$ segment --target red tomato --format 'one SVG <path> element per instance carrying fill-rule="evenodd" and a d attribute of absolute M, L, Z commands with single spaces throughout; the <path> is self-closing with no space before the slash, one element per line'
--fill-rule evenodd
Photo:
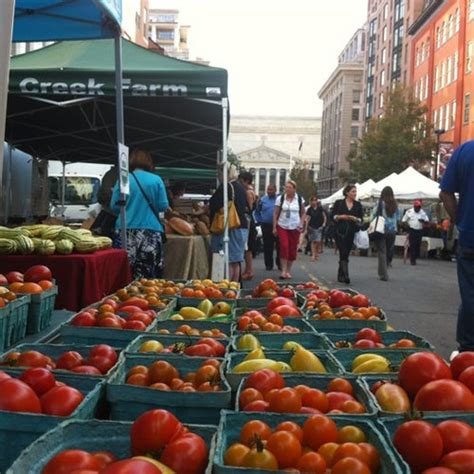
<path fill-rule="evenodd" d="M 266 447 L 277 459 L 279 468 L 282 469 L 295 466 L 302 454 L 302 449 L 301 444 L 297 437 L 291 432 L 283 430 L 274 432 L 267 441 Z"/>
<path fill-rule="evenodd" d="M 309 452 L 302 455 L 296 464 L 296 468 L 300 472 L 305 472 L 315 474 L 326 474 L 327 464 L 323 457 L 319 454 L 314 452 Z"/>
<path fill-rule="evenodd" d="M 41 405 L 43 413 L 45 414 L 57 416 L 67 416 L 71 415 L 84 399 L 84 395 L 78 390 L 72 387 L 66 385 L 66 386 L 55 387 L 44 394 L 41 398 Z"/>
<path fill-rule="evenodd" d="M 270 314 L 276 312 L 273 310 L 279 306 L 287 305 L 288 306 L 292 307 L 296 307 L 296 305 L 294 301 L 288 298 L 284 297 L 277 297 L 275 298 L 274 298 L 268 303 L 267 308 L 267 312 Z"/>
<path fill-rule="evenodd" d="M 337 290 L 332 292 L 331 293 L 329 299 L 329 305 L 333 308 L 338 308 L 351 303 L 351 298 L 349 295 L 344 292 Z"/>
<path fill-rule="evenodd" d="M 78 314 L 72 319 L 71 324 L 71 325 L 76 326 L 91 327 L 96 325 L 96 318 L 90 313 L 86 311 L 83 311 Z"/>
<path fill-rule="evenodd" d="M 255 372 L 247 377 L 245 383 L 245 388 L 254 388 L 264 394 L 269 391 L 273 389 L 280 389 L 285 387 L 285 381 L 281 374 L 270 369 L 262 369 Z"/>
<path fill-rule="evenodd" d="M 456 471 L 453 470 L 449 468 L 443 467 L 432 467 L 434 468 L 430 468 L 423 471 L 422 474 L 456 474 Z"/>
<path fill-rule="evenodd" d="M 295 306 L 285 305 L 280 305 L 273 309 L 272 313 L 277 314 L 282 317 L 300 317 L 301 313 L 299 309 Z"/>
<path fill-rule="evenodd" d="M 289 288 L 285 288 L 281 290 L 280 295 L 282 297 L 289 298 L 293 298 L 295 297 L 295 293 L 293 289 Z"/>
<path fill-rule="evenodd" d="M 132 314 L 136 312 L 142 312 L 142 310 L 140 307 L 133 305 L 126 305 L 120 307 L 120 313 L 125 313 Z"/>
<path fill-rule="evenodd" d="M 469 388 L 474 395 L 474 366 L 473 366 L 466 368 L 460 375 L 458 380 Z"/>
<path fill-rule="evenodd" d="M 474 396 L 470 390 L 460 382 L 452 380 L 436 380 L 425 385 L 418 391 L 414 401 L 414 407 L 419 410 L 424 411 L 470 411 L 474 410 Z"/>
<path fill-rule="evenodd" d="M 316 389 L 310 389 L 303 395 L 302 399 L 302 403 L 304 406 L 314 408 L 318 410 L 322 413 L 326 413 L 329 409 L 329 401 L 325 393 L 320 390 Z"/>
<path fill-rule="evenodd" d="M 415 471 L 420 471 L 435 466 L 441 458 L 443 451 L 443 443 L 441 435 L 433 425 L 424 421 L 410 421 L 404 423 L 398 427 L 394 434 L 393 443 L 403 458 L 410 466 Z"/>
<path fill-rule="evenodd" d="M 347 457 L 340 460 L 335 463 L 331 470 L 331 474 L 372 474 L 367 464 L 354 457 Z"/>
<path fill-rule="evenodd" d="M 131 320 L 130 321 L 126 321 L 126 322 L 123 327 L 123 329 L 133 330 L 140 331 L 145 331 L 147 326 L 141 321 Z"/>
<path fill-rule="evenodd" d="M 452 360 L 450 365 L 453 376 L 453 378 L 458 379 L 460 375 L 465 369 L 469 367 L 474 366 L 474 351 L 469 351 L 465 352 L 461 352 Z"/>
<path fill-rule="evenodd" d="M 319 289 L 319 290 L 314 291 L 313 294 L 319 299 L 324 300 L 328 300 L 329 298 L 329 294 L 327 291 Z"/>
<path fill-rule="evenodd" d="M 127 322 L 134 321 L 139 321 L 146 325 L 147 326 L 152 323 L 152 318 L 148 315 L 142 312 L 136 312 L 138 313 L 134 313 L 127 318 Z"/>
<path fill-rule="evenodd" d="M 5 275 L 1 274 L 0 275 L 0 286 L 7 286 L 9 282 L 8 281 L 8 280 Z"/>
<path fill-rule="evenodd" d="M 474 449 L 465 449 L 452 452 L 444 456 L 440 461 L 440 465 L 454 470 L 458 474 L 470 474 L 474 473 Z"/>
<path fill-rule="evenodd" d="M 251 322 L 251 319 L 247 316 L 243 316 L 238 320 L 237 325 L 239 331 L 244 331 Z"/>
<path fill-rule="evenodd" d="M 43 265 L 36 265 L 31 267 L 25 272 L 24 277 L 24 282 L 30 282 L 37 283 L 42 280 L 46 280 L 51 281 L 52 279 L 52 274 L 51 270 L 47 267 Z"/>
<path fill-rule="evenodd" d="M 183 435 L 167 444 L 159 460 L 173 470 L 179 473 L 195 474 L 199 474 L 204 472 L 208 463 L 208 448 L 203 438 L 196 434 L 192 433 L 187 433 Z"/>
<path fill-rule="evenodd" d="M 289 421 L 288 421 L 280 423 L 275 429 L 275 433 L 277 431 L 287 431 L 291 433 L 296 436 L 296 437 L 300 442 L 300 444 L 303 440 L 303 431 L 302 429 L 297 423 Z"/>
<path fill-rule="evenodd" d="M 437 429 L 441 435 L 443 440 L 444 454 L 451 453 L 449 452 L 465 449 L 474 449 L 474 430 L 468 423 L 455 420 L 445 420 L 437 425 Z"/>
<path fill-rule="evenodd" d="M 269 404 L 269 409 L 271 412 L 284 413 L 298 413 L 302 407 L 302 403 L 301 398 L 297 391 L 290 387 L 286 387 L 279 390 L 271 397 Z"/>
<path fill-rule="evenodd" d="M 260 401 L 264 399 L 262 393 L 255 389 L 251 388 L 247 388 L 241 391 L 239 398 L 239 405 L 241 408 L 245 407 L 250 403 L 256 401 Z"/>
<path fill-rule="evenodd" d="M 148 310 L 149 308 L 149 304 L 147 300 L 143 298 L 135 297 L 130 297 L 119 305 L 122 309 L 122 307 L 133 306 L 140 308 L 142 310 Z"/>
<path fill-rule="evenodd" d="M 2 370 L 0 370 L 0 383 L 3 382 L 3 381 L 11 378 L 11 376 Z"/>
<path fill-rule="evenodd" d="M 41 472 L 44 474 L 69 474 L 75 471 L 83 470 L 100 471 L 101 467 L 102 467 L 100 461 L 91 454 L 86 451 L 80 450 L 65 450 L 53 457 L 46 465 Z"/>
<path fill-rule="evenodd" d="M 179 437 L 183 431 L 184 427 L 174 415 L 165 410 L 159 409 L 155 409 L 146 412 L 136 419 L 132 426 L 130 434 L 132 454 L 137 455 L 146 455 L 149 453 L 157 453 L 161 451 L 165 445 L 169 443 L 170 441 Z"/>
<path fill-rule="evenodd" d="M 81 365 L 83 366 L 78 366 L 71 369 L 72 372 L 81 374 L 94 375 L 98 375 L 98 376 L 102 375 L 98 368 L 88 365 Z"/>
<path fill-rule="evenodd" d="M 13 271 L 6 274 L 5 277 L 7 280 L 7 281 L 9 284 L 19 282 L 21 283 L 24 282 L 24 277 L 22 273 Z"/>
<path fill-rule="evenodd" d="M 51 371 L 45 368 L 39 367 L 34 367 L 27 370 L 20 376 L 20 380 L 30 386 L 38 396 L 41 396 L 48 391 L 54 387 L 56 381 L 54 376 Z"/>
<path fill-rule="evenodd" d="M 305 406 L 302 406 L 299 413 L 302 414 L 314 415 L 315 414 L 322 414 L 320 411 L 314 408 Z"/>
<path fill-rule="evenodd" d="M 44 355 L 37 351 L 27 351 L 20 354 L 17 361 L 16 365 L 23 367 L 46 367 L 48 364 L 48 358 Z"/>
<path fill-rule="evenodd" d="M 376 348 L 377 346 L 375 342 L 371 340 L 367 339 L 359 339 L 353 344 L 353 348 L 356 349 L 367 349 Z"/>
<path fill-rule="evenodd" d="M 104 467 L 113 462 L 117 461 L 117 457 L 112 453 L 108 451 L 98 451 L 91 454 L 101 463 L 102 467 Z"/>
<path fill-rule="evenodd" d="M 263 421 L 254 419 L 247 422 L 243 425 L 240 431 L 240 442 L 245 445 L 250 447 L 255 444 L 255 439 L 257 437 L 264 441 L 268 440 L 272 433 L 272 429 Z"/>
<path fill-rule="evenodd" d="M 127 459 L 119 461 L 107 465 L 104 469 L 100 471 L 100 474 L 160 474 L 163 472 L 150 461 L 139 459 Z"/>
<path fill-rule="evenodd" d="M 218 341 L 213 338 L 202 338 L 196 343 L 199 344 L 206 344 L 212 347 L 215 353 L 216 358 L 217 357 L 224 357 L 226 349 L 224 345 Z"/>
<path fill-rule="evenodd" d="M 325 415 L 313 415 L 307 420 L 305 422 L 303 426 L 303 435 L 304 445 L 305 445 L 316 451 L 324 444 L 337 441 L 337 427 L 334 421 Z"/>
<path fill-rule="evenodd" d="M 356 307 L 368 307 L 369 305 L 369 301 L 368 297 L 362 294 L 358 294 L 358 295 L 353 296 L 351 300 L 351 304 Z"/>
<path fill-rule="evenodd" d="M 382 339 L 380 335 L 375 329 L 369 328 L 363 328 L 356 333 L 355 340 L 358 341 L 364 339 L 373 341 L 375 343 L 381 343 Z"/>
<path fill-rule="evenodd" d="M 59 369 L 70 370 L 75 367 L 85 364 L 85 361 L 81 354 L 75 351 L 67 351 L 58 358 L 56 362 L 56 368 Z"/>
<path fill-rule="evenodd" d="M 430 352 L 420 352 L 409 355 L 402 361 L 399 371 L 399 383 L 410 396 L 414 397 L 421 387 L 434 380 L 443 379 L 452 379 L 451 370 L 443 359 L 437 354 Z"/>
<path fill-rule="evenodd" d="M 189 346 L 184 350 L 184 354 L 189 355 L 187 356 L 208 357 L 215 357 L 216 355 L 215 350 L 211 345 L 207 344 L 195 344 L 191 346 Z"/>
<path fill-rule="evenodd" d="M 261 400 L 255 400 L 243 406 L 243 411 L 247 411 L 264 412 L 269 411 L 269 404 L 267 401 Z"/>
<path fill-rule="evenodd" d="M 88 359 L 88 364 L 96 368 L 100 371 L 101 374 L 106 374 L 115 364 L 115 363 L 111 358 L 106 356 L 97 355 L 95 356 L 90 356 Z"/>
<path fill-rule="evenodd" d="M 114 364 L 118 359 L 118 355 L 115 349 L 109 345 L 105 344 L 100 344 L 95 346 L 90 350 L 89 355 L 90 357 L 97 356 L 103 356 L 108 357 L 114 361 Z"/>
<path fill-rule="evenodd" d="M 25 383 L 19 380 L 13 378 L 9 378 L 0 383 L 0 410 L 19 412 L 41 413 L 41 404 L 39 399 L 35 392 Z"/>
<path fill-rule="evenodd" d="M 115 316 L 109 316 L 111 317 L 106 317 L 98 321 L 98 326 L 101 327 L 105 327 L 117 329 L 125 329 L 125 326 L 126 322 L 121 320 L 119 317 Z"/>
<path fill-rule="evenodd" d="M 326 395 L 328 402 L 328 411 L 335 410 L 340 410 L 345 401 L 354 400 L 356 399 L 353 396 L 345 392 L 328 392 Z"/>

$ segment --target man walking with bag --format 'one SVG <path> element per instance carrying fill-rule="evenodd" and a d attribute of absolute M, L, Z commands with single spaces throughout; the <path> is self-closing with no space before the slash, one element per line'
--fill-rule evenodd
<path fill-rule="evenodd" d="M 407 210 L 402 220 L 402 222 L 407 224 L 409 228 L 410 264 L 415 266 L 417 258 L 419 258 L 422 239 L 423 228 L 423 224 L 428 223 L 429 219 L 422 207 L 422 202 L 419 200 L 415 200 L 413 204 L 413 208 Z"/>

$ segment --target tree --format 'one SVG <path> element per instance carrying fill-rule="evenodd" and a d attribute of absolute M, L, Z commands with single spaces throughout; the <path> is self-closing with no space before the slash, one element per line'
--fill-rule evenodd
<path fill-rule="evenodd" d="M 240 158 L 231 150 L 233 149 L 228 148 L 227 156 L 227 160 L 230 165 L 234 165 L 239 171 L 243 169 L 242 164 Z"/>
<path fill-rule="evenodd" d="M 290 178 L 296 182 L 297 186 L 297 190 L 298 194 L 304 198 L 308 203 L 311 196 L 316 193 L 316 187 L 313 176 L 314 176 L 314 172 L 310 168 L 308 165 L 297 159 L 290 173 Z"/>
<path fill-rule="evenodd" d="M 359 142 L 357 150 L 350 153 L 347 158 L 350 164 L 350 174 L 354 180 L 361 182 L 371 178 L 376 181 L 382 179 L 393 172 L 399 173 L 411 165 L 418 169 L 432 159 L 432 154 L 435 149 L 435 142 L 431 135 L 432 128 L 425 118 L 426 111 L 407 89 L 397 87 L 391 91 L 387 103 L 384 116 L 379 119 L 373 119 L 369 122 L 368 129 Z"/>

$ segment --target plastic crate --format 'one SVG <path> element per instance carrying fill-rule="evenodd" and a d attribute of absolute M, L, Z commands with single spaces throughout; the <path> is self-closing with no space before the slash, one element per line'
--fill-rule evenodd
<path fill-rule="evenodd" d="M 366 407 L 366 413 L 360 414 L 346 414 L 349 416 L 359 418 L 376 417 L 377 411 L 373 402 L 373 398 L 369 395 L 367 387 L 359 378 L 353 377 L 347 377 L 346 379 L 352 384 L 354 397 Z M 298 385 L 304 385 L 324 391 L 326 391 L 328 385 L 335 377 L 307 375 L 293 375 L 284 373 L 282 375 L 285 380 L 287 387 L 294 387 Z M 241 411 L 239 404 L 240 393 L 245 388 L 245 379 L 243 379 L 240 384 L 236 395 L 235 406 L 235 411 Z"/>
<path fill-rule="evenodd" d="M 132 456 L 130 449 L 130 433 L 132 422 L 91 420 L 89 421 L 67 421 L 62 423 L 53 430 L 40 437 L 27 449 L 23 451 L 7 471 L 6 474 L 41 474 L 42 470 L 50 459 L 65 449 L 80 449 L 92 452 L 103 450 L 111 451 L 121 460 Z M 206 472 L 210 474 L 215 448 L 216 427 L 208 425 L 188 425 L 190 431 L 199 435 L 205 440 L 209 450 L 209 457 L 210 461 Z"/>
<path fill-rule="evenodd" d="M 398 452 L 393 443 L 393 437 L 396 430 L 402 423 L 406 421 L 403 417 L 393 417 L 393 416 L 378 420 L 377 423 L 386 439 L 387 443 L 398 458 L 400 464 L 405 466 L 407 474 L 411 472 L 409 467 Z M 449 415 L 449 420 L 456 420 L 465 422 L 469 424 L 474 428 L 474 414 L 470 413 L 453 413 Z M 436 425 L 439 423 L 448 419 L 445 413 L 440 414 L 423 414 L 422 419 Z"/>
<path fill-rule="evenodd" d="M 394 343 L 404 338 L 414 341 L 416 344 L 416 348 L 401 348 L 406 351 L 410 350 L 415 351 L 422 349 L 434 350 L 434 346 L 429 342 L 423 338 L 408 331 L 381 331 L 379 333 L 382 339 L 382 342 L 387 345 Z M 333 343 L 340 341 L 347 341 L 354 344 L 357 332 L 349 332 L 347 333 L 325 333 L 325 336 Z M 395 350 L 400 350 L 396 348 L 389 348 Z"/>
<path fill-rule="evenodd" d="M 8 305 L 10 308 L 10 315 L 8 319 L 7 332 L 7 348 L 15 344 L 25 338 L 27 331 L 27 326 L 29 319 L 29 308 L 31 308 L 32 295 L 25 295 L 23 296 L 18 296 L 18 298 L 12 301 Z"/>
<path fill-rule="evenodd" d="M 267 306 L 275 297 L 251 297 L 254 291 L 250 289 L 245 289 L 241 291 L 240 295 L 237 301 L 237 308 L 242 308 L 253 309 L 256 307 L 262 308 Z M 295 296 L 291 298 L 289 298 L 297 304 L 298 300 L 296 293 Z"/>
<path fill-rule="evenodd" d="M 78 389 L 86 396 L 75 411 L 68 417 L 53 416 L 40 414 L 0 411 L 0 446 L 0 472 L 4 472 L 7 467 L 15 460 L 24 449 L 40 436 L 67 419 L 91 419 L 95 414 L 104 389 L 104 382 L 100 379 L 93 379 L 73 374 L 55 374 L 56 379 Z M 16 369 L 2 369 L 13 376 L 18 377 L 23 371 Z M 29 470 L 16 472 L 31 472 Z"/>
<path fill-rule="evenodd" d="M 10 306 L 6 305 L 0 309 L 0 351 L 4 351 L 8 346 L 8 334 L 9 336 L 8 327 L 10 315 Z"/>
<path fill-rule="evenodd" d="M 157 355 L 165 357 L 180 355 L 181 354 L 148 352 L 139 352 L 139 349 L 143 343 L 149 340 L 156 340 L 163 344 L 164 348 L 171 345 L 183 343 L 189 345 L 196 343 L 203 338 L 200 336 L 189 336 L 153 334 L 145 334 L 139 336 L 134 340 L 124 349 L 127 354 L 139 354 L 148 357 L 156 357 Z M 230 340 L 226 339 L 212 338 L 225 346 L 227 351 L 230 344 Z M 189 356 L 182 354 L 181 357 L 189 358 Z M 202 359 L 202 356 L 197 358 Z M 209 357 L 205 357 L 206 360 Z"/>
<path fill-rule="evenodd" d="M 260 333 L 262 334 L 256 333 L 254 335 L 259 341 L 263 348 L 269 350 L 282 350 L 285 343 L 289 341 L 295 342 L 301 344 L 305 349 L 312 350 L 324 350 L 333 349 L 334 347 L 330 341 L 324 335 L 311 332 L 301 332 L 299 333 Z M 238 339 L 244 334 L 236 335 L 232 338 L 232 349 L 235 351 L 242 351 L 237 348 Z"/>
<path fill-rule="evenodd" d="M 229 467 L 224 465 L 224 454 L 227 448 L 232 444 L 238 441 L 241 428 L 247 422 L 254 419 L 263 421 L 269 425 L 273 429 L 280 423 L 284 421 L 292 421 L 302 426 L 308 417 L 304 415 L 296 415 L 250 412 L 246 413 L 244 412 L 234 413 L 236 412 L 223 411 L 218 430 L 216 449 L 214 460 L 214 474 L 229 473 L 262 474 L 268 471 L 253 469 Z M 368 419 L 356 418 L 352 416 L 335 415 L 331 417 L 335 422 L 339 428 L 346 425 L 353 425 L 362 429 L 367 437 L 367 441 L 375 446 L 380 454 L 381 464 L 378 474 L 408 474 L 406 466 L 399 461 L 399 457 L 394 452 L 387 441 L 379 426 L 375 422 Z M 285 471 L 273 471 L 281 474 Z"/>
<path fill-rule="evenodd" d="M 203 301 L 207 299 L 214 304 L 221 302 L 225 302 L 229 304 L 234 308 L 236 304 L 237 298 L 204 298 L 184 297 L 178 296 L 177 300 L 177 304 L 179 308 L 187 306 L 196 307 Z"/>
<path fill-rule="evenodd" d="M 312 326 L 309 325 L 307 321 L 302 318 L 283 318 L 284 322 L 284 325 L 288 325 L 296 328 L 300 330 L 300 332 L 310 332 L 317 333 Z M 232 326 L 232 334 L 235 336 L 245 334 L 248 332 L 246 331 L 239 331 L 236 322 Z M 276 334 L 272 332 L 260 331 L 253 332 L 257 337 L 262 334 Z M 296 334 L 295 332 L 291 334 Z"/>
<path fill-rule="evenodd" d="M 156 319 L 148 326 L 144 332 L 134 330 L 106 328 L 102 327 L 84 327 L 74 326 L 69 324 L 76 315 L 71 316 L 69 320 L 60 326 L 59 330 L 62 343 L 67 344 L 94 345 L 104 343 L 122 349 L 126 347 L 132 341 L 142 334 L 147 333 L 154 332 L 157 325 L 162 312 L 169 314 L 170 308 L 166 307 L 159 312 Z"/>
<path fill-rule="evenodd" d="M 50 325 L 52 314 L 54 310 L 56 298 L 58 293 L 58 287 L 55 286 L 41 293 L 31 295 L 31 302 L 29 307 L 28 316 L 27 334 L 35 334 L 41 331 Z"/>
<path fill-rule="evenodd" d="M 172 335 L 181 325 L 188 325 L 192 328 L 199 330 L 201 332 L 207 330 L 218 329 L 228 337 L 232 336 L 231 335 L 232 329 L 232 322 L 211 321 L 203 320 L 166 320 L 168 321 L 159 322 L 156 327 L 156 331 L 163 329 L 169 330 Z"/>
<path fill-rule="evenodd" d="M 378 331 L 387 331 L 387 319 L 386 315 L 382 310 L 381 312 L 383 319 L 379 320 L 353 319 L 310 319 L 315 312 L 316 311 L 309 311 L 306 315 L 308 322 L 312 328 L 318 332 L 325 333 L 345 333 L 356 332 L 363 328 L 372 328 Z"/>
<path fill-rule="evenodd" d="M 195 372 L 202 364 L 202 358 L 184 358 L 180 356 L 170 356 L 166 358 L 162 357 L 157 353 L 154 358 L 138 355 L 122 354 L 119 366 L 107 383 L 107 398 L 111 410 L 110 415 L 111 419 L 120 420 L 133 420 L 146 411 L 155 408 L 167 409 L 176 415 L 182 422 L 191 423 L 204 423 L 217 424 L 220 416 L 220 410 L 224 408 L 231 408 L 231 390 L 221 368 L 222 390 L 218 392 L 195 392 L 163 391 L 145 387 L 126 384 L 126 375 L 129 369 L 136 365 L 150 366 L 154 361 L 165 360 L 171 363 L 179 372 L 182 377 L 190 372 Z"/>
<path fill-rule="evenodd" d="M 237 319 L 244 315 L 247 311 L 254 310 L 258 311 L 264 315 L 265 316 L 269 316 L 269 314 L 266 308 L 266 305 L 265 307 L 261 307 L 260 305 L 256 307 L 253 305 L 252 306 L 244 308 L 245 307 L 236 308 L 235 315 L 236 319 Z M 304 311 L 303 311 L 299 308 L 301 312 L 301 317 L 290 317 L 282 318 L 286 321 L 290 321 L 294 319 L 304 319 Z"/>
<path fill-rule="evenodd" d="M 358 356 L 362 354 L 377 354 L 386 358 L 391 362 L 392 368 L 391 372 L 388 373 L 398 373 L 398 368 L 404 359 L 414 352 L 413 350 L 391 349 L 369 349 L 365 350 L 357 349 L 341 349 L 333 352 L 333 355 L 343 367 L 346 374 L 352 374 L 352 361 Z M 364 374 L 360 373 L 356 375 L 370 375 L 370 373 Z M 426 351 L 426 349 L 420 349 L 419 352 Z M 385 375 L 386 373 L 380 373 L 377 375 Z"/>
<path fill-rule="evenodd" d="M 55 360 L 61 356 L 64 353 L 68 351 L 75 351 L 81 354 L 86 360 L 90 351 L 94 346 L 79 345 L 75 344 L 72 345 L 58 344 L 23 343 L 6 352 L 0 358 L 2 361 L 9 353 L 14 351 L 23 352 L 32 350 L 37 351 Z M 104 378 L 111 375 L 117 364 L 115 364 L 107 373 L 102 375 L 78 374 L 70 371 L 59 369 L 54 370 L 55 375 L 58 374 L 73 374 L 84 377 L 91 377 L 95 380 L 101 377 Z M 120 355 L 120 349 L 115 349 L 118 355 Z"/>
<path fill-rule="evenodd" d="M 328 376 L 335 375 L 333 376 L 341 375 L 344 371 L 344 370 L 340 363 L 327 351 L 310 351 L 317 355 L 325 367 L 327 371 L 326 373 L 292 372 L 290 374 L 299 375 Z M 242 379 L 249 375 L 249 373 L 232 373 L 232 369 L 245 359 L 247 353 L 243 352 L 229 354 L 227 357 L 226 370 L 226 377 L 233 391 L 237 391 Z M 294 351 L 287 351 L 281 350 L 279 351 L 265 351 L 265 354 L 268 359 L 289 363 Z"/>

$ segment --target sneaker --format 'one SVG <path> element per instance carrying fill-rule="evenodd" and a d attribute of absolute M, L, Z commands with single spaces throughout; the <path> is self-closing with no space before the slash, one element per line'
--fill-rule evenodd
<path fill-rule="evenodd" d="M 449 358 L 450 363 L 459 353 L 459 352 L 460 351 L 456 350 L 452 352 Z"/>

